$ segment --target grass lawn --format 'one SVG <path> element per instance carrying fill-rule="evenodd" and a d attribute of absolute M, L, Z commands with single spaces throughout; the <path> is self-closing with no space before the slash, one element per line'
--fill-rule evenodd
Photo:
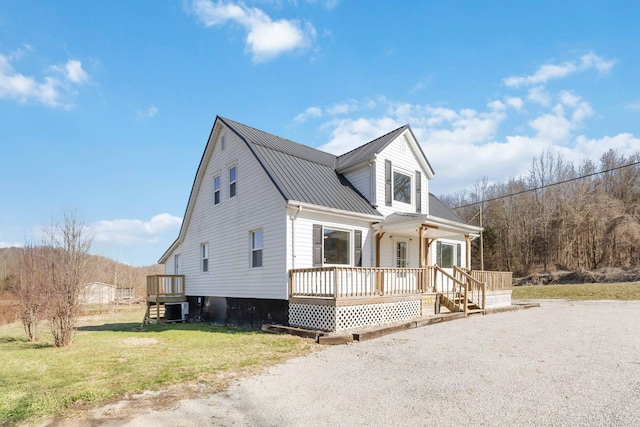
<path fill-rule="evenodd" d="M 600 283 L 568 285 L 551 285 L 519 286 L 513 288 L 512 299 L 556 299 L 579 300 L 640 300 L 640 283 L 636 282 L 634 283 Z"/>
<path fill-rule="evenodd" d="M 206 384 L 208 390 L 215 391 L 224 387 L 229 378 L 254 372 L 263 367 L 312 351 L 312 341 L 286 335 L 275 335 L 198 323 L 174 324 L 170 326 L 152 325 L 140 331 L 139 326 L 145 312 L 137 310 L 117 314 L 82 317 L 74 342 L 68 348 L 55 348 L 51 342 L 48 325 L 40 325 L 41 341 L 34 343 L 26 342 L 21 323 L 0 326 L 0 425 L 35 420 L 55 413 L 69 413 L 74 407 L 99 405 L 131 393 L 158 389 L 164 386 L 180 383 L 195 383 Z"/>

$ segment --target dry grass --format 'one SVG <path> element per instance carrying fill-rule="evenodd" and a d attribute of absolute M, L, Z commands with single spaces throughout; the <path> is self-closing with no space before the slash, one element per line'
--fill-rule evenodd
<path fill-rule="evenodd" d="M 579 300 L 640 300 L 640 283 L 636 282 L 629 283 L 602 283 L 554 285 L 519 286 L 513 288 L 512 299 L 556 299 Z"/>
<path fill-rule="evenodd" d="M 15 323 L 0 327 L 0 424 L 11 424 L 24 421 L 33 421 L 52 414 L 67 414 L 75 408 L 96 406 L 130 394 L 150 390 L 155 390 L 175 384 L 196 384 L 213 392 L 225 387 L 229 378 L 248 374 L 264 367 L 310 351 L 313 346 L 311 341 L 284 335 L 274 335 L 210 325 L 205 323 L 175 324 L 171 326 L 153 325 L 141 331 L 139 327 L 144 312 L 138 310 L 112 315 L 101 315 L 82 318 L 74 343 L 66 348 L 54 348 L 46 333 L 46 325 L 42 325 L 43 339 L 35 344 L 25 341 L 21 324 Z"/>

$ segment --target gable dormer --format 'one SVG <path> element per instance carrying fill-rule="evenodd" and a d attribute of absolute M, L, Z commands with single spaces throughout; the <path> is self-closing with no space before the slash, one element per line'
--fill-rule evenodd
<path fill-rule="evenodd" d="M 405 125 L 343 155 L 337 158 L 337 171 L 345 176 L 372 205 L 376 206 L 379 212 L 386 216 L 394 212 L 428 213 L 429 194 L 428 181 L 433 178 L 434 172 L 409 126 Z"/>

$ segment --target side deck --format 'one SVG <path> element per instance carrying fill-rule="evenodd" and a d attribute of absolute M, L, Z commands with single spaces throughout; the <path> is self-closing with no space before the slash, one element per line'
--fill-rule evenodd
<path fill-rule="evenodd" d="M 154 322 L 158 323 L 166 320 L 164 315 L 167 303 L 175 303 L 186 302 L 185 289 L 184 285 L 185 281 L 184 275 L 152 275 L 147 277 L 147 290 L 146 303 L 147 307 L 144 319 L 142 323 L 144 325 Z"/>

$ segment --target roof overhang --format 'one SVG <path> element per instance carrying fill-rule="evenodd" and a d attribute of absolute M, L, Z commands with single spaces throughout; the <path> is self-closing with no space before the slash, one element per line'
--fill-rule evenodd
<path fill-rule="evenodd" d="M 309 211 L 322 213 L 351 218 L 360 219 L 368 221 L 379 221 L 384 218 L 380 215 L 374 215 L 349 211 L 321 206 L 298 201 L 293 200 L 289 200 L 287 203 L 287 207 L 294 208 L 301 208 Z"/>
<path fill-rule="evenodd" d="M 426 214 L 408 213 L 394 213 L 385 218 L 384 220 L 373 225 L 373 229 L 378 233 L 387 232 L 410 235 L 417 233 L 419 229 L 423 229 L 425 237 L 434 239 L 451 237 L 474 236 L 480 233 L 481 229 L 480 227 L 457 222 Z"/>

